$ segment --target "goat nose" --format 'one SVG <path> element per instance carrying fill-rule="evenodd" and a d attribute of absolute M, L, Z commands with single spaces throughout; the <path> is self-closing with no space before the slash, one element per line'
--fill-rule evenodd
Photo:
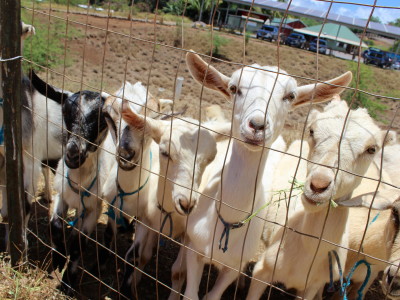
<path fill-rule="evenodd" d="M 249 122 L 249 127 L 255 130 L 256 131 L 260 131 L 265 129 L 265 125 L 264 118 L 258 117 L 256 118 L 252 118 Z"/>
<path fill-rule="evenodd" d="M 79 155 L 79 148 L 77 144 L 75 143 L 69 143 L 67 149 L 67 154 L 68 158 L 73 159 L 77 158 Z"/>
<path fill-rule="evenodd" d="M 331 183 L 331 179 L 329 176 L 320 174 L 320 175 L 313 177 L 311 181 L 310 186 L 311 190 L 315 193 L 321 193 L 327 190 Z"/>
<path fill-rule="evenodd" d="M 135 152 L 134 150 L 130 151 L 124 148 L 121 148 L 119 151 L 119 156 L 124 159 L 129 161 L 135 156 Z"/>
<path fill-rule="evenodd" d="M 185 214 L 190 214 L 193 208 L 193 206 L 191 206 L 191 201 L 184 197 L 180 197 L 178 201 L 181 209 Z"/>

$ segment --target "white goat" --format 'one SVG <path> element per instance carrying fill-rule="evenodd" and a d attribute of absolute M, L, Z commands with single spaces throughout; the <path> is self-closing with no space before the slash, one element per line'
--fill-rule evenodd
<path fill-rule="evenodd" d="M 109 216 L 105 238 L 105 246 L 109 249 L 117 231 L 117 225 L 122 225 L 125 227 L 129 222 L 128 218 L 135 216 L 141 219 L 146 210 L 148 199 L 155 199 L 157 189 L 156 184 L 159 177 L 150 173 L 159 174 L 158 163 L 153 163 L 158 161 L 158 146 L 152 142 L 152 137 L 144 134 L 142 129 L 138 130 L 131 127 L 121 116 L 122 104 L 129 105 L 131 109 L 137 113 L 142 112 L 147 104 L 147 116 L 156 116 L 156 114 L 161 108 L 160 102 L 153 98 L 139 81 L 133 85 L 126 81 L 114 95 L 107 98 L 103 107 L 103 112 L 109 128 L 110 133 L 116 148 L 116 160 L 104 185 L 102 198 L 111 204 L 110 208 L 107 213 Z M 106 248 L 100 255 L 104 264 L 109 253 Z M 141 163 L 141 168 L 137 166 Z"/>
<path fill-rule="evenodd" d="M 340 206 L 348 201 L 353 191 L 361 181 L 361 177 L 366 171 L 376 155 L 384 144 L 394 141 L 394 133 L 390 131 L 389 136 L 385 141 L 386 131 L 380 130 L 365 109 L 358 109 L 350 112 L 348 120 L 344 123 L 348 108 L 346 101 L 333 101 L 321 112 L 314 110 L 310 113 L 308 126 L 309 136 L 308 142 L 310 147 L 307 168 L 307 175 L 303 189 L 302 200 L 303 209 L 294 213 L 287 222 L 287 226 L 297 232 L 282 227 L 269 239 L 269 246 L 255 266 L 253 273 L 253 277 L 249 292 L 248 299 L 259 299 L 265 287 L 265 282 L 283 282 L 287 288 L 296 288 L 297 294 L 308 299 L 321 299 L 324 285 L 329 281 L 329 270 L 328 253 L 335 250 L 342 265 L 346 262 L 346 250 L 335 245 L 348 246 L 348 236 L 346 232 L 349 208 Z M 343 126 L 345 126 L 344 134 L 340 144 L 340 165 L 338 161 L 339 142 Z M 337 267 L 333 267 L 333 281 L 339 278 Z M 331 197 L 340 207 L 336 208 L 330 207 Z M 318 247 L 318 240 L 320 236 L 334 244 L 322 241 Z M 341 170 L 335 175 L 338 164 Z"/>
<path fill-rule="evenodd" d="M 178 238 L 184 231 L 187 217 L 197 201 L 199 195 L 197 193 L 204 170 L 214 158 L 217 152 L 216 147 L 215 134 L 199 126 L 198 121 L 191 119 L 175 119 L 171 121 L 154 120 L 150 118 L 144 118 L 134 112 L 126 105 L 123 111 L 123 117 L 130 126 L 131 130 L 148 138 L 152 138 L 158 145 L 160 155 L 152 147 L 154 172 L 159 175 L 151 175 L 149 181 L 150 190 L 153 196 L 147 199 L 139 199 L 142 203 L 138 205 L 136 201 L 131 204 L 132 209 L 128 211 L 124 209 L 125 213 L 135 213 L 134 209 L 138 206 L 144 205 L 146 210 L 141 220 L 144 224 L 137 225 L 134 243 L 127 253 L 126 261 L 130 261 L 134 258 L 137 266 L 141 271 L 152 255 L 152 251 L 156 244 L 158 231 L 173 238 Z M 126 296 L 130 296 L 130 291 L 140 279 L 141 273 L 128 266 L 124 278 L 123 291 Z"/>
<path fill-rule="evenodd" d="M 344 89 L 335 85 L 347 85 L 351 79 L 351 73 L 349 72 L 329 82 L 334 85 L 319 84 L 297 87 L 296 81 L 284 72 L 275 67 L 262 67 L 255 65 L 235 71 L 230 79 L 202 60 L 199 56 L 189 52 L 186 57 L 188 67 L 193 77 L 206 87 L 218 91 L 227 98 L 235 101 L 232 129 L 233 136 L 223 171 L 216 167 L 203 193 L 221 201 L 217 203 L 205 196 L 200 197 L 198 208 L 188 217 L 187 245 L 189 249 L 182 248 L 174 265 L 172 274 L 173 288 L 179 293 L 184 280 L 178 281 L 180 271 L 187 274 L 185 297 L 197 299 L 201 275 L 205 263 L 213 263 L 221 270 L 213 289 L 205 296 L 209 299 L 219 299 L 224 291 L 238 275 L 257 251 L 264 222 L 256 217 L 246 224 L 245 220 L 265 203 L 265 197 L 262 176 L 273 176 L 264 169 L 269 150 L 262 145 L 270 147 L 282 129 L 289 110 L 311 102 L 313 94 L 315 103 L 330 100 L 333 95 Z M 216 165 L 224 161 L 225 153 L 217 153 Z M 179 269 L 180 259 L 186 254 L 186 261 Z M 171 299 L 178 294 L 172 292 Z"/>

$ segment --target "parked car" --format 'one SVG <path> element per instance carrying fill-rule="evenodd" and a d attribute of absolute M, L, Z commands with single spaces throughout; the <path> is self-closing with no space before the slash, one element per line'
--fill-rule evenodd
<path fill-rule="evenodd" d="M 392 69 L 396 70 L 400 70 L 400 61 L 397 61 L 392 64 Z"/>
<path fill-rule="evenodd" d="M 327 52 L 327 41 L 323 39 L 319 39 L 319 44 L 319 48 L 318 49 L 319 53 L 326 54 Z M 309 50 L 315 52 L 317 52 L 318 40 L 318 39 L 314 39 L 310 44 L 309 46 Z"/>
<path fill-rule="evenodd" d="M 263 25 L 262 28 L 261 28 L 258 30 L 256 35 L 257 39 L 261 38 L 262 39 L 266 39 L 272 42 L 272 40 L 276 40 L 278 39 L 279 29 L 276 27 L 275 26 Z"/>
<path fill-rule="evenodd" d="M 367 64 L 373 64 L 379 67 L 385 68 L 390 68 L 392 64 L 393 60 L 387 54 L 387 53 L 379 49 L 375 48 L 369 48 L 363 52 L 364 63 Z"/>
<path fill-rule="evenodd" d="M 285 43 L 286 45 L 301 48 L 305 48 L 306 40 L 304 34 L 292 33 L 286 38 Z"/>

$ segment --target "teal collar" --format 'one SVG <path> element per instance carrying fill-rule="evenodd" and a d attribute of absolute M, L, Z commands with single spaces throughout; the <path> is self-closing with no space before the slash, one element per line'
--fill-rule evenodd
<path fill-rule="evenodd" d="M 84 198 L 86 197 L 90 197 L 91 195 L 91 193 L 89 192 L 92 188 L 97 180 L 97 174 L 94 178 L 87 189 L 82 190 L 73 186 L 72 183 L 72 182 L 69 176 L 69 171 L 67 171 L 67 176 L 66 176 L 68 184 L 72 191 L 80 195 L 80 199 L 83 209 L 79 217 L 76 217 L 73 221 L 69 222 L 69 226 L 70 224 L 73 228 L 74 227 L 79 219 L 79 218 L 83 219 L 86 211 L 86 208 L 84 202 Z M 78 183 L 73 182 L 76 184 Z"/>
<path fill-rule="evenodd" d="M 144 188 L 148 181 L 150 176 L 150 174 L 149 174 L 146 180 L 143 185 L 142 185 L 137 189 L 133 191 L 128 193 L 123 190 L 120 186 L 117 179 L 116 185 L 117 185 L 118 192 L 111 202 L 108 210 L 105 214 L 109 216 L 112 220 L 116 220 L 117 224 L 122 226 L 127 229 L 127 225 L 125 220 L 122 215 L 123 209 L 124 196 L 128 196 L 133 195 L 139 192 Z M 119 197 L 120 201 L 120 205 L 119 209 L 121 213 L 117 219 L 115 213 L 114 209 L 114 205 L 116 201 Z M 150 150 L 150 172 L 152 168 L 152 153 Z"/>

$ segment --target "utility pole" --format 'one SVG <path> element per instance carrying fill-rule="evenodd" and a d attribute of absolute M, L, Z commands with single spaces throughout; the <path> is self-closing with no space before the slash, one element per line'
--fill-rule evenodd
<path fill-rule="evenodd" d="M 21 9 L 20 0 L 0 0 L 0 97 L 3 103 L 5 155 L 6 161 L 5 167 L 6 171 L 6 191 L 7 199 L 2 199 L 8 203 L 9 248 L 12 266 L 16 266 L 26 259 L 25 204 L 25 199 L 23 173 L 22 146 L 21 99 L 21 81 L 22 76 L 21 59 Z"/>

